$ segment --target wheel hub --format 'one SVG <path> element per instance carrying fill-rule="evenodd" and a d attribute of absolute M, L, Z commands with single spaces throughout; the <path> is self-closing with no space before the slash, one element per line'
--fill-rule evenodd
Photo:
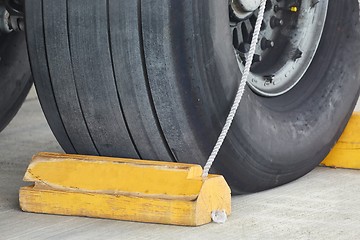
<path fill-rule="evenodd" d="M 319 44 L 327 15 L 328 0 L 317 1 L 291 0 L 267 0 L 266 10 L 258 44 L 251 71 L 251 75 L 248 84 L 257 93 L 264 96 L 279 96 L 291 90 L 301 79 L 310 65 Z M 245 64 L 245 59 L 249 49 L 258 13 L 258 5 L 261 1 L 253 0 L 230 0 L 229 4 L 230 8 L 230 25 L 233 36 L 233 45 L 239 59 L 239 67 L 242 72 Z"/>

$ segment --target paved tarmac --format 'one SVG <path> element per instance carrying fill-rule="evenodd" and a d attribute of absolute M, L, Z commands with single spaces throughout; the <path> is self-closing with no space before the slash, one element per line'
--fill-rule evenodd
<path fill-rule="evenodd" d="M 113 239 L 162 239 L 169 240 L 192 239 L 196 240 L 254 239 L 347 239 L 360 239 L 360 171 L 318 168 L 300 180 L 279 188 L 261 193 L 237 197 L 233 197 L 233 213 L 226 224 L 210 224 L 202 227 L 194 228 L 125 222 L 119 221 L 84 218 L 56 216 L 24 213 L 19 209 L 18 198 L 18 188 L 23 185 L 22 178 L 28 163 L 32 155 L 39 151 L 62 151 L 52 134 L 45 120 L 34 92 L 32 92 L 17 116 L 5 131 L 0 134 L 0 240 L 21 239 Z"/>

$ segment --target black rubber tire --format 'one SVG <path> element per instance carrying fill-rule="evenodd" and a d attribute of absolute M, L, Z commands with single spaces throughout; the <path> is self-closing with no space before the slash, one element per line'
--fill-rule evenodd
<path fill-rule="evenodd" d="M 150 0 L 132 1 L 110 0 L 27 0 L 26 6 L 28 41 L 34 77 L 45 114 L 56 136 L 66 151 L 70 152 L 150 159 L 157 159 L 204 164 L 221 130 L 237 89 L 241 76 L 233 51 L 228 16 L 228 0 Z M 234 123 L 214 167 L 214 171 L 223 174 L 235 193 L 254 192 L 278 186 L 303 176 L 319 164 L 334 145 L 344 128 L 358 99 L 360 87 L 360 71 L 358 64 L 360 57 L 359 7 L 357 0 L 329 1 L 328 16 L 319 49 L 308 71 L 297 86 L 282 96 L 271 98 L 264 98 L 247 89 Z"/>
<path fill-rule="evenodd" d="M 17 113 L 25 99 L 32 85 L 32 80 L 26 45 L 25 34 L 21 33 L 0 34 L 0 101 L 0 132 L 4 129 Z"/>

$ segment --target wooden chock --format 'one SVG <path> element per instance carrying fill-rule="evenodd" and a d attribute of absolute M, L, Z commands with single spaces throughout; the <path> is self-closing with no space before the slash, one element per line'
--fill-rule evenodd
<path fill-rule="evenodd" d="M 28 212 L 91 217 L 143 222 L 190 226 L 198 226 L 212 222 L 211 215 L 213 211 L 225 211 L 228 216 L 231 212 L 231 191 L 224 178 L 218 175 L 209 175 L 207 179 L 202 179 L 202 169 L 199 165 L 138 160 L 93 156 L 73 155 L 49 153 L 40 153 L 34 156 L 25 174 L 24 181 L 36 183 L 32 186 L 21 188 L 19 196 L 21 209 Z"/>
<path fill-rule="evenodd" d="M 338 142 L 327 157 L 321 164 L 323 166 L 338 168 L 356 169 L 360 169 L 360 113 L 356 112 L 358 113 L 354 113 L 349 122 Z"/>

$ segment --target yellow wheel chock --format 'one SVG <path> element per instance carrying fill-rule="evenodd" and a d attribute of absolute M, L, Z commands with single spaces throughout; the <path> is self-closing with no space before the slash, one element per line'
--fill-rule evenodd
<path fill-rule="evenodd" d="M 355 169 L 360 169 L 360 113 L 358 112 L 353 114 L 344 132 L 336 145 L 327 157 L 322 163 L 323 166 L 338 168 Z"/>
<path fill-rule="evenodd" d="M 47 153 L 40 153 L 35 155 L 25 174 L 24 181 L 36 183 L 32 186 L 20 188 L 20 205 L 22 210 L 28 212 L 91 217 L 175 225 L 198 226 L 211 222 L 214 212 L 223 211 L 228 216 L 231 212 L 231 192 L 224 178 L 218 175 L 210 175 L 206 178 L 202 179 L 202 169 L 199 165 L 123 159 L 115 158 Z"/>

